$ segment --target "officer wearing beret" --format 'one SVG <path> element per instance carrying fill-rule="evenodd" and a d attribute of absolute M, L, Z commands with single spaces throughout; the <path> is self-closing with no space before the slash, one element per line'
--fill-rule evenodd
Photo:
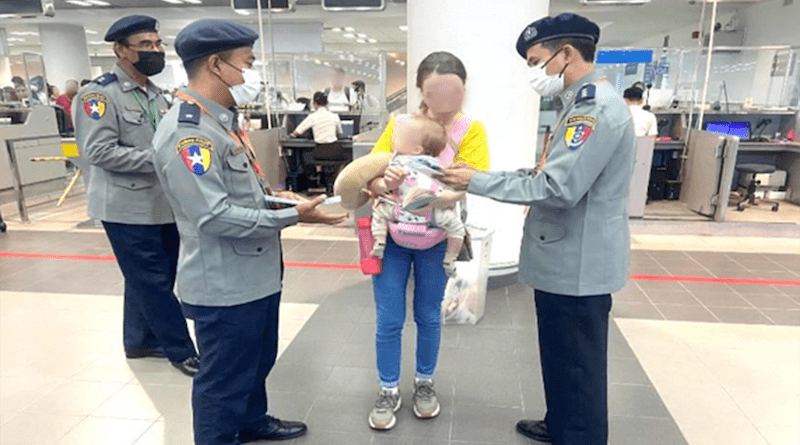
<path fill-rule="evenodd" d="M 530 86 L 541 96 L 554 96 L 560 110 L 553 141 L 536 170 L 480 173 L 463 166 L 449 168 L 447 182 L 472 193 L 504 202 L 530 206 L 525 223 L 519 266 L 520 279 L 534 289 L 547 413 L 543 421 L 521 420 L 516 431 L 530 438 L 559 445 L 606 445 L 608 436 L 607 391 L 607 343 L 611 293 L 621 289 L 628 279 L 630 248 L 628 218 L 628 199 L 635 145 L 632 117 L 625 103 L 612 86 L 594 71 L 593 59 L 600 32 L 596 24 L 574 13 L 542 18 L 526 27 L 519 38 L 516 50 L 528 62 Z"/>
<path fill-rule="evenodd" d="M 178 301 L 173 293 L 179 248 L 179 237 L 172 212 L 154 171 L 152 138 L 163 113 L 169 108 L 160 90 L 147 77 L 160 73 L 164 67 L 164 55 L 157 20 L 149 16 L 134 15 L 121 18 L 109 28 L 104 40 L 113 43 L 118 62 L 110 73 L 104 74 L 85 86 L 73 102 L 76 138 L 81 153 L 90 165 L 90 180 L 88 188 L 88 212 L 91 217 L 101 220 L 124 277 L 124 349 L 128 358 L 165 357 L 182 372 L 190 376 L 197 372 L 198 358 Z"/>
<path fill-rule="evenodd" d="M 307 426 L 299 422 L 285 422 L 268 415 L 265 381 L 276 359 L 278 344 L 278 309 L 281 297 L 281 261 L 280 230 L 299 221 L 332 224 L 342 221 L 346 215 L 329 215 L 316 210 L 324 196 L 284 209 L 272 209 L 266 205 L 264 195 L 269 193 L 246 132 L 238 128 L 237 107 L 253 102 L 262 90 L 261 76 L 252 68 L 255 60 L 252 47 L 258 35 L 245 26 L 221 20 L 200 20 L 189 25 L 176 36 L 175 47 L 184 64 L 189 80 L 188 88 L 177 93 L 178 102 L 164 118 L 155 136 L 156 170 L 175 214 L 182 243 L 182 250 L 178 268 L 177 291 L 187 316 L 195 321 L 196 336 L 201 356 L 200 369 L 193 382 L 192 402 L 195 445 L 231 445 L 258 440 L 284 440 L 304 435 Z"/>

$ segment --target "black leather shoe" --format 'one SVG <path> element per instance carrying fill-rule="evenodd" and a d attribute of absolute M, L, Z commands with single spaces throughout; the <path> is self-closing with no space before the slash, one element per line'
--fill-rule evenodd
<path fill-rule="evenodd" d="M 149 358 L 166 358 L 165 353 L 162 348 L 150 348 L 146 349 L 141 349 L 129 351 L 126 351 L 126 358 L 130 359 Z"/>
<path fill-rule="evenodd" d="M 544 443 L 552 443 L 552 438 L 549 433 L 545 422 L 536 420 L 522 420 L 517 423 L 516 428 L 517 432 L 531 439 Z"/>
<path fill-rule="evenodd" d="M 199 357 L 193 356 L 181 362 L 171 362 L 172 365 L 184 374 L 190 377 L 194 377 L 198 371 L 199 365 Z"/>
<path fill-rule="evenodd" d="M 239 433 L 238 437 L 240 442 L 245 443 L 260 440 L 269 440 L 274 441 L 287 440 L 299 437 L 303 435 L 307 432 L 307 427 L 303 422 L 283 421 L 267 415 L 261 423 L 247 427 Z"/>

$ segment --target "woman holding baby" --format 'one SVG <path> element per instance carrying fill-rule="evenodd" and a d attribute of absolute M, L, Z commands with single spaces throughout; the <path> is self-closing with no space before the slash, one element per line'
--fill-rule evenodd
<path fill-rule="evenodd" d="M 406 247 L 409 243 L 393 230 L 391 225 L 381 250 L 383 261 L 382 273 L 373 277 L 373 285 L 376 310 L 376 341 L 377 365 L 380 388 L 376 403 L 369 417 L 369 424 L 373 429 L 386 430 L 395 427 L 397 410 L 401 407 L 400 383 L 401 341 L 406 312 L 406 291 L 412 268 L 414 273 L 414 318 L 417 328 L 416 363 L 412 409 L 416 417 L 423 419 L 436 417 L 441 411 L 434 388 L 433 377 L 437 362 L 441 333 L 440 311 L 448 278 L 445 268 L 445 256 L 448 249 L 448 232 L 440 229 L 430 236 L 434 245 L 418 245 L 414 248 Z M 445 52 L 436 52 L 427 56 L 418 67 L 416 85 L 421 91 L 423 100 L 418 113 L 413 116 L 399 116 L 391 121 L 373 149 L 372 153 L 431 154 L 442 167 L 455 162 L 467 164 L 483 172 L 489 168 L 488 146 L 484 127 L 480 122 L 466 118 L 462 113 L 467 75 L 464 65 L 455 55 Z M 390 166 L 383 176 L 372 181 L 368 187 L 375 197 L 387 196 L 398 191 L 407 179 L 407 172 L 402 166 Z M 443 150 L 430 152 L 427 148 L 430 141 L 421 136 L 420 118 L 443 128 L 441 132 L 445 145 Z"/>

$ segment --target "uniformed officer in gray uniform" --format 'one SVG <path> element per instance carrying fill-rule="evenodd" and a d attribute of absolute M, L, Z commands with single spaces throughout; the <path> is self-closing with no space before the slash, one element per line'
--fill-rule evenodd
<path fill-rule="evenodd" d="M 164 54 L 157 28 L 157 20 L 149 16 L 134 15 L 119 19 L 108 30 L 104 40 L 113 43 L 118 62 L 110 73 L 106 73 L 85 86 L 73 102 L 76 138 L 81 153 L 92 167 L 88 189 L 88 215 L 102 222 L 124 277 L 124 348 L 128 358 L 167 357 L 174 366 L 187 375 L 194 375 L 197 370 L 197 355 L 179 304 L 173 293 L 177 263 L 179 238 L 172 211 L 154 172 L 152 139 L 157 125 L 168 106 L 159 89 L 147 78 L 162 71 L 164 67 Z"/>
<path fill-rule="evenodd" d="M 177 94 L 178 101 L 161 122 L 155 137 L 156 171 L 174 211 L 181 238 L 181 252 L 178 269 L 177 292 L 188 318 L 193 319 L 201 358 L 199 371 L 194 380 L 192 399 L 195 443 L 199 445 L 233 445 L 256 440 L 285 440 L 305 434 L 306 426 L 299 422 L 285 422 L 268 415 L 265 381 L 276 359 L 278 344 L 278 309 L 281 297 L 282 277 L 280 230 L 298 222 L 339 223 L 346 215 L 328 215 L 315 209 L 325 196 L 285 209 L 270 209 L 263 198 L 268 191 L 247 133 L 238 128 L 237 107 L 253 102 L 262 90 L 261 75 L 252 69 L 255 59 L 251 48 L 259 35 L 243 25 L 220 20 L 200 20 L 189 25 L 177 35 L 175 46 L 188 74 L 189 86 Z"/>
<path fill-rule="evenodd" d="M 476 194 L 504 202 L 530 206 L 525 223 L 519 266 L 520 279 L 535 289 L 541 361 L 547 409 L 544 421 L 524 420 L 517 423 L 517 431 L 530 438 L 559 445 L 606 445 L 608 436 L 607 391 L 607 343 L 611 293 L 620 290 L 628 280 L 630 249 L 628 215 L 628 200 L 635 145 L 632 119 L 625 103 L 612 86 L 594 71 L 593 59 L 600 31 L 597 25 L 578 15 L 562 14 L 556 17 L 545 17 L 526 27 L 519 39 L 516 50 L 529 64 L 531 85 L 541 96 L 555 96 L 560 105 L 559 120 L 554 132 L 554 139 L 539 170 L 479 173 L 463 166 L 448 169 L 448 183 Z"/>

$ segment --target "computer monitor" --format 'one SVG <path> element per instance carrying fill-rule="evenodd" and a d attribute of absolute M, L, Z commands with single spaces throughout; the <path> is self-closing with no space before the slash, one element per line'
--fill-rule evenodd
<path fill-rule="evenodd" d="M 351 120 L 343 120 L 342 122 L 341 120 L 342 128 L 342 132 L 341 136 L 344 138 L 350 137 L 354 136 L 355 122 Z"/>
<path fill-rule="evenodd" d="M 704 125 L 705 130 L 712 133 L 737 136 L 742 140 L 749 140 L 751 137 L 751 128 L 749 122 L 709 122 Z"/>

